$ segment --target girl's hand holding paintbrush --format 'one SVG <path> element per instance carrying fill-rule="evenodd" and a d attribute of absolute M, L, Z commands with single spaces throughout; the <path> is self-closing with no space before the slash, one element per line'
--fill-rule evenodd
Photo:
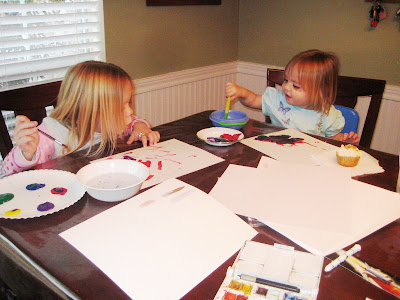
<path fill-rule="evenodd" d="M 33 157 L 36 152 L 39 141 L 39 135 L 37 125 L 38 127 L 38 122 L 32 121 L 28 117 L 19 114 L 16 118 L 16 126 L 15 126 L 13 138 L 16 143 L 16 145 L 20 148 L 23 155 L 27 161 L 31 161 Z"/>
<path fill-rule="evenodd" d="M 236 98 L 239 99 L 240 102 L 246 106 L 258 109 L 262 109 L 262 96 L 255 93 L 232 82 L 228 82 L 227 84 L 226 82 L 226 91 L 225 95 L 226 97 L 230 97 L 232 100 Z"/>

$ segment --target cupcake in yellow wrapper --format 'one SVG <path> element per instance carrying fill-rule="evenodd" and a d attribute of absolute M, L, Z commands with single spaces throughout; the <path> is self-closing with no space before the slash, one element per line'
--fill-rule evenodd
<path fill-rule="evenodd" d="M 341 145 L 341 148 L 338 149 L 336 153 L 338 163 L 343 166 L 346 167 L 353 167 L 357 165 L 360 159 L 361 155 L 361 153 L 359 149 L 353 145 L 349 144 L 347 145 Z"/>

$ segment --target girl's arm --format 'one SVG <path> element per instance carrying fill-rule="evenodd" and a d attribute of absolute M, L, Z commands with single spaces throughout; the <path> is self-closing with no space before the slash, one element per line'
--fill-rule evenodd
<path fill-rule="evenodd" d="M 7 155 L 4 159 L 2 163 L 2 171 L 4 175 L 8 175 L 22 171 L 23 171 L 36 165 L 47 161 L 53 158 L 55 147 L 54 142 L 50 139 L 41 134 L 40 133 L 39 140 L 35 152 L 30 160 L 26 159 L 20 146 L 16 145 Z M 47 127 L 43 123 L 38 127 L 42 130 L 47 133 L 48 131 Z"/>
<path fill-rule="evenodd" d="M 37 128 L 38 123 L 35 121 L 31 121 L 28 117 L 21 115 L 17 115 L 15 121 L 15 128 L 13 138 L 16 144 L 19 148 L 23 156 L 27 161 L 31 161 L 33 157 L 36 152 L 39 141 L 39 136 Z"/>
<path fill-rule="evenodd" d="M 351 132 L 349 133 L 339 133 L 331 137 L 331 138 L 336 140 L 353 144 L 358 144 L 360 140 L 357 133 Z"/>
<path fill-rule="evenodd" d="M 226 97 L 231 97 L 232 99 L 237 98 L 238 98 L 241 103 L 246 106 L 249 107 L 257 109 L 261 109 L 262 107 L 262 96 L 255 93 L 236 84 L 232 82 L 228 82 L 226 85 Z"/>

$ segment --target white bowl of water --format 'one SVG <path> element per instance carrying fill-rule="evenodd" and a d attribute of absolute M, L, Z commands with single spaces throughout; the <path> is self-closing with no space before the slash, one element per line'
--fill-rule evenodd
<path fill-rule="evenodd" d="M 88 194 L 94 198 L 102 201 L 111 202 L 121 201 L 129 198 L 135 195 L 139 191 L 142 184 L 149 176 L 149 170 L 144 164 L 132 160 L 118 159 L 111 159 L 92 162 L 79 170 L 76 175 L 80 183 L 85 187 Z"/>

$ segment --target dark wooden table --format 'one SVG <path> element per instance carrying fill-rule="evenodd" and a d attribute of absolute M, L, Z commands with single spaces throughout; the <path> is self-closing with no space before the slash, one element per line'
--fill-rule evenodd
<path fill-rule="evenodd" d="M 60 233 L 117 204 L 98 201 L 85 194 L 77 203 L 57 213 L 38 218 L 22 220 L 12 220 L 0 219 L 0 234 L 13 244 L 12 245 L 0 240 L 1 255 L 0 260 L 0 276 L 18 296 L 24 299 L 66 299 L 70 298 L 93 299 L 129 299 L 127 295 L 118 287 L 100 270 L 67 242 L 59 236 Z M 197 139 L 196 132 L 204 128 L 213 127 L 208 118 L 211 111 L 206 111 L 155 128 L 161 133 L 162 141 L 175 138 L 198 147 L 225 159 L 223 162 L 178 178 L 208 193 L 230 163 L 255 167 L 263 154 L 240 143 L 227 147 L 213 147 Z M 359 241 L 363 250 L 355 256 L 394 275 L 400 276 L 400 224 L 398 220 Z M 331 272 L 322 274 L 318 299 L 364 299 L 368 297 L 375 300 L 382 299 L 398 299 L 368 282 L 341 266 Z M 385 172 L 380 174 L 360 176 L 358 180 L 395 191 L 399 167 L 397 156 L 368 149 L 363 149 L 378 159 Z M 228 266 L 233 265 L 234 255 L 185 296 L 183 299 L 213 299 L 224 278 Z M 75 173 L 90 161 L 77 153 L 44 163 L 36 169 L 59 169 Z M 304 250 L 285 237 L 266 226 L 259 226 L 256 240 L 270 244 L 277 243 L 294 246 L 296 250 Z M 274 132 L 282 128 L 251 120 L 243 129 L 245 137 Z M 132 145 L 119 144 L 117 153 L 142 146 L 137 142 Z M 323 139 L 323 140 L 339 145 L 334 141 Z M 62 288 L 53 282 L 62 283 Z M 325 258 L 324 265 L 330 262 Z M 40 267 L 39 272 L 35 265 Z"/>

